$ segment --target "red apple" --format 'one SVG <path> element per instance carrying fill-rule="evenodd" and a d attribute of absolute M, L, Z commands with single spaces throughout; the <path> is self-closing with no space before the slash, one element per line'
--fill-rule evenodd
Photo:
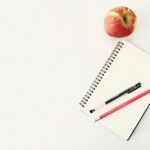
<path fill-rule="evenodd" d="M 123 37 L 130 35 L 134 30 L 136 20 L 136 16 L 134 12 L 130 9 L 127 7 L 120 6 L 120 7 L 113 8 L 113 9 L 109 11 L 104 20 L 104 24 L 106 33 L 111 36 L 120 38 Z"/>

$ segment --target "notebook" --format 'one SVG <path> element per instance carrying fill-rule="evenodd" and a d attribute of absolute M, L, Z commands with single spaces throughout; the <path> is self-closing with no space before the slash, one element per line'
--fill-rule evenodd
<path fill-rule="evenodd" d="M 94 120 L 101 114 L 105 112 L 139 94 L 150 88 L 150 56 L 145 52 L 134 46 L 126 41 L 119 41 L 114 49 L 108 58 L 106 62 L 98 74 L 88 90 L 79 104 L 80 110 L 86 114 Z M 112 114 L 97 122 L 97 124 L 103 125 L 111 130 L 123 138 L 129 140 L 134 131 L 147 109 L 149 105 L 150 101 L 150 94 L 149 94 L 121 109 Z M 134 85 L 141 81 L 142 87 L 129 94 L 126 94 L 118 98 L 118 99 L 107 105 L 103 105 L 104 102 L 120 92 Z M 88 112 L 94 108 L 98 109 L 93 113 Z"/>

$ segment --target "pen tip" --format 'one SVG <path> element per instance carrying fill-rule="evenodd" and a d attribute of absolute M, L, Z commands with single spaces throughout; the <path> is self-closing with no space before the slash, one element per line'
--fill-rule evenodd
<path fill-rule="evenodd" d="M 140 86 L 141 86 L 141 83 L 140 82 L 135 85 Z"/>
<path fill-rule="evenodd" d="M 95 118 L 95 122 L 99 121 L 100 119 L 101 118 L 97 118 L 96 120 Z"/>

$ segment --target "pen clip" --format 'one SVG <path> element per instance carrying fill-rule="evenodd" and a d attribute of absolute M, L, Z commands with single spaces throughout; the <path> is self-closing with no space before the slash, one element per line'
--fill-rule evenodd
<path fill-rule="evenodd" d="M 137 84 L 129 89 L 127 93 L 129 94 L 130 93 L 141 87 L 141 83 L 137 83 Z"/>

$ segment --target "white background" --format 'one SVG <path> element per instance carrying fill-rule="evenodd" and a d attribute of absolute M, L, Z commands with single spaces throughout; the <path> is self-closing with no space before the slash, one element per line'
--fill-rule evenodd
<path fill-rule="evenodd" d="M 149 127 L 150 125 L 150 111 L 147 112 L 132 138 L 129 142 L 125 141 L 108 130 L 101 126 L 97 126 L 87 117 L 78 110 L 78 103 L 85 93 L 91 83 L 102 66 L 118 39 L 112 38 L 105 34 L 103 26 L 103 19 L 108 10 L 114 7 L 122 5 L 128 6 L 136 12 L 138 18 L 135 32 L 127 39 L 134 44 L 150 53 L 150 19 L 149 0 L 140 1 L 134 0 L 58 0 L 1 0 L 0 3 L 0 149 L 3 150 L 92 150 L 121 150 L 130 150 L 134 149 L 139 150 L 149 150 L 150 145 L 149 141 L 150 137 Z"/>

